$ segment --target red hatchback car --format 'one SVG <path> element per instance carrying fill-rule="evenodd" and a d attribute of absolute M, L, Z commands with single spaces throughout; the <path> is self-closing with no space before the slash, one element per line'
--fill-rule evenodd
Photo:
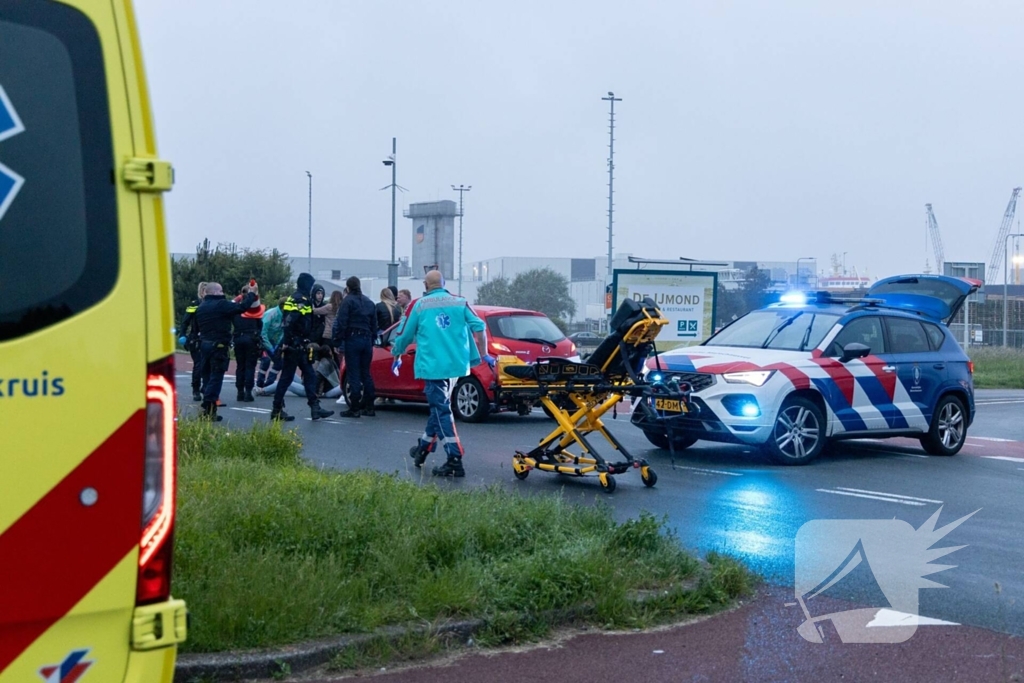
<path fill-rule="evenodd" d="M 562 357 L 571 358 L 577 356 L 577 348 L 546 315 L 540 312 L 492 306 L 472 306 L 473 311 L 486 322 L 490 355 L 512 355 L 526 362 L 532 362 L 541 357 Z M 471 370 L 471 374 L 458 382 L 452 397 L 453 413 L 457 419 L 468 422 L 481 422 L 492 412 L 516 410 L 521 414 L 529 414 L 533 404 L 503 394 L 493 371 L 484 363 Z M 402 365 L 397 378 L 392 372 L 391 342 L 398 330 L 396 325 L 383 332 L 380 343 L 374 349 L 371 371 L 378 398 L 388 398 L 413 402 L 425 403 L 424 382 L 414 378 L 414 357 L 417 345 L 411 344 L 402 358 Z M 343 364 L 341 378 L 347 399 L 348 387 Z"/>

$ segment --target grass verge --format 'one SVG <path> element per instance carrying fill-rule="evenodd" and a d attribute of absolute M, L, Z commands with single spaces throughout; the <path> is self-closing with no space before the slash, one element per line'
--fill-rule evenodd
<path fill-rule="evenodd" d="M 451 492 L 377 473 L 322 471 L 302 463 L 298 436 L 275 425 L 257 424 L 247 431 L 231 431 L 202 422 L 182 419 L 179 424 L 180 486 L 175 566 L 175 594 L 186 599 L 194 620 L 184 651 L 203 652 L 267 647 L 399 624 L 423 624 L 451 618 L 483 618 L 489 625 L 480 640 L 488 644 L 530 640 L 552 627 L 551 614 L 573 613 L 589 622 L 608 627 L 641 627 L 685 615 L 718 610 L 751 589 L 752 576 L 734 560 L 712 554 L 704 565 L 685 552 L 660 521 L 649 514 L 617 525 L 607 508 L 575 506 L 553 496 L 524 497 L 498 488 Z M 384 646 L 367 658 L 397 655 Z M 410 641 L 408 650 L 422 651 L 427 643 Z"/>
<path fill-rule="evenodd" d="M 1024 389 L 1024 351 L 1014 349 L 998 347 L 978 347 L 970 349 L 969 355 L 974 364 L 974 384 L 977 389 Z"/>

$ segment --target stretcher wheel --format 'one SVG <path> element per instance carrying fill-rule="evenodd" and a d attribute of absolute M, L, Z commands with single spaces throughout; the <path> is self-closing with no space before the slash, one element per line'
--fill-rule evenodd
<path fill-rule="evenodd" d="M 610 474 L 601 473 L 599 476 L 599 481 L 604 492 L 610 494 L 614 492 L 616 488 L 616 481 Z"/>
<path fill-rule="evenodd" d="M 519 480 L 524 480 L 528 477 L 530 470 L 525 468 L 521 471 L 514 469 L 513 472 L 515 477 Z"/>
<path fill-rule="evenodd" d="M 651 468 L 646 466 L 641 468 L 641 478 L 644 485 L 649 488 L 656 485 L 658 478 L 656 472 Z"/>

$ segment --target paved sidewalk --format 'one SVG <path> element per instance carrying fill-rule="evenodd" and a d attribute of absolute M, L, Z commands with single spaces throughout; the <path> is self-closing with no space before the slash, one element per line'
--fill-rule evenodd
<path fill-rule="evenodd" d="M 666 683 L 678 681 L 861 681 L 944 682 L 1024 681 L 1024 640 L 976 628 L 957 626 L 920 626 L 913 638 L 902 644 L 841 644 L 835 636 L 818 645 L 805 642 L 796 631 L 803 618 L 799 608 L 784 606 L 793 599 L 790 591 L 768 586 L 753 600 L 730 612 L 689 624 L 658 631 L 615 635 L 596 633 L 580 635 L 550 647 L 492 653 L 474 653 L 418 667 L 372 676 L 381 683 L 438 683 L 456 681 L 463 683 L 521 682 L 526 683 Z M 832 611 L 852 608 L 849 604 L 834 601 L 816 606 Z"/>

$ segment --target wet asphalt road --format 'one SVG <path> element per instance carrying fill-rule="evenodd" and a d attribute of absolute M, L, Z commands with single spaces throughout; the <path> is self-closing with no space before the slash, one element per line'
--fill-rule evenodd
<path fill-rule="evenodd" d="M 426 421 L 426 408 L 406 403 L 380 408 L 376 418 L 310 420 L 304 399 L 292 396 L 286 400 L 305 445 L 304 454 L 314 464 L 337 469 L 368 468 L 450 488 L 482 487 L 497 484 L 528 495 L 549 494 L 584 503 L 609 505 L 617 519 L 625 519 L 646 511 L 663 516 L 685 546 L 701 553 L 716 550 L 738 557 L 776 586 L 793 586 L 796 531 L 807 521 L 818 519 L 902 519 L 917 528 L 941 507 L 940 526 L 979 509 L 978 513 L 936 545 L 966 547 L 938 561 L 956 567 L 929 577 L 949 588 L 920 590 L 920 615 L 1017 635 L 1024 634 L 1024 391 L 980 391 L 977 418 L 962 453 L 952 458 L 927 457 L 914 440 L 844 442 L 807 467 L 779 467 L 767 463 L 748 448 L 702 442 L 671 459 L 668 452 L 653 448 L 622 412 L 607 424 L 634 456 L 648 458 L 660 477 L 656 488 L 644 488 L 636 471 L 616 477 L 618 488 L 611 496 L 602 492 L 595 478 L 571 478 L 532 472 L 526 481 L 514 480 L 510 464 L 514 449 L 530 450 L 554 424 L 538 412 L 528 416 L 497 414 L 484 424 L 458 426 L 466 451 L 466 479 L 438 481 L 429 476 L 429 466 L 442 462 L 435 454 L 422 471 L 413 467 L 407 453 Z M 230 380 L 223 391 L 225 427 L 269 419 L 270 398 L 257 398 L 256 403 L 236 404 Z M 872 586 L 846 581 L 828 593 L 833 597 L 871 605 Z M 345 408 L 325 399 L 324 406 L 339 411 Z M 195 409 L 190 401 L 181 402 L 186 415 Z M 187 381 L 179 377 L 179 389 L 187 389 Z"/>

